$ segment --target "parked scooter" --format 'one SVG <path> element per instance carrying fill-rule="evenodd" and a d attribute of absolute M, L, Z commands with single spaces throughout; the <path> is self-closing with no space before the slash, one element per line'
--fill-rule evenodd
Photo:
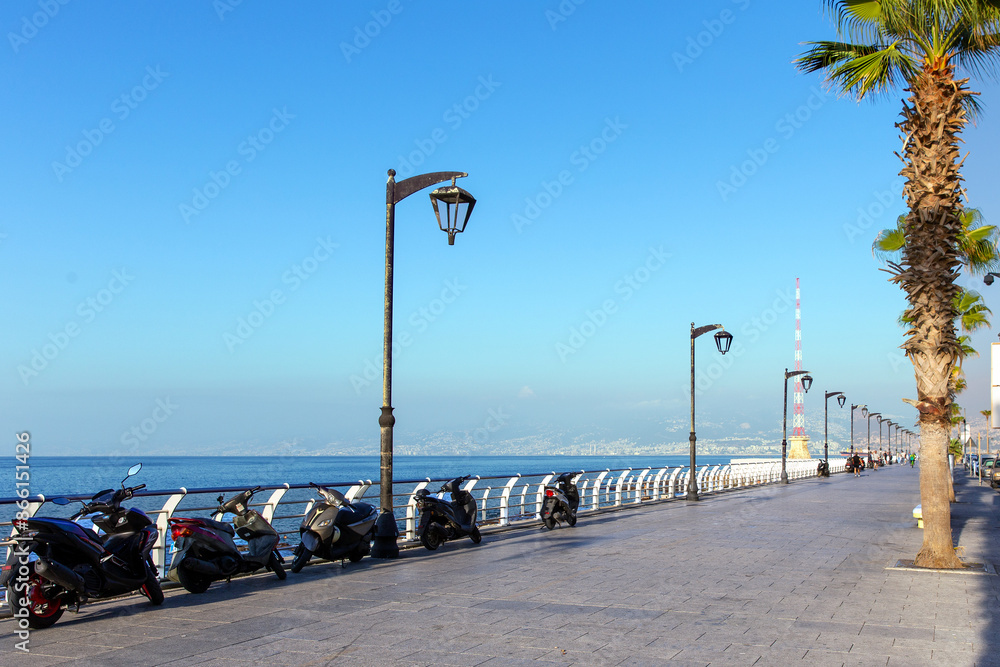
<path fill-rule="evenodd" d="M 284 559 L 275 548 L 280 536 L 261 514 L 249 507 L 250 500 L 261 486 L 243 492 L 226 501 L 221 494 L 218 498 L 218 513 L 234 515 L 232 524 L 205 518 L 172 517 L 168 521 L 175 549 L 167 576 L 193 594 L 205 592 L 213 581 L 229 578 L 237 574 L 253 572 L 262 568 L 273 571 L 280 581 L 287 577 L 283 565 Z M 247 542 L 247 551 L 241 552 L 233 541 L 236 535 Z"/>
<path fill-rule="evenodd" d="M 58 620 L 69 605 L 79 606 L 89 600 L 117 596 L 139 590 L 155 605 L 160 605 L 164 598 L 150 554 L 157 538 L 157 528 L 145 513 L 135 508 L 122 508 L 121 503 L 146 486 L 125 487 L 124 482 L 141 470 L 141 463 L 130 468 L 120 490 L 107 489 L 96 494 L 70 519 L 34 517 L 14 522 L 17 534 L 13 539 L 16 543 L 0 575 L 0 586 L 7 586 L 7 599 L 15 618 L 27 618 L 28 627 L 38 629 L 50 627 Z M 106 534 L 98 535 L 95 530 L 76 524 L 75 519 L 98 512 L 91 522 Z M 64 498 L 53 498 L 53 504 L 67 505 L 74 501 Z"/>
<path fill-rule="evenodd" d="M 579 473 L 567 472 L 559 476 L 553 485 L 545 485 L 544 496 L 541 512 L 541 516 L 544 527 L 550 530 L 554 528 L 557 522 L 566 522 L 570 526 L 575 526 L 577 521 L 577 512 L 579 505 L 579 491 L 573 480 Z"/>
<path fill-rule="evenodd" d="M 454 479 L 444 484 L 438 494 L 450 493 L 453 499 L 449 501 L 431 495 L 427 489 L 421 489 L 416 494 L 416 505 L 421 514 L 418 529 L 418 535 L 423 546 L 429 550 L 436 550 L 443 541 L 469 536 L 476 545 L 483 539 L 476 523 L 477 513 L 477 504 L 472 494 L 461 488 L 460 484 L 470 478 L 467 476 Z"/>
<path fill-rule="evenodd" d="M 355 563 L 370 553 L 375 522 L 379 512 L 370 505 L 360 502 L 349 502 L 343 493 L 335 489 L 329 489 L 310 482 L 324 499 L 315 503 L 303 519 L 300 529 L 300 543 L 296 548 L 290 570 L 295 573 L 299 572 L 313 555 L 328 560 L 334 560 L 346 558 Z"/>

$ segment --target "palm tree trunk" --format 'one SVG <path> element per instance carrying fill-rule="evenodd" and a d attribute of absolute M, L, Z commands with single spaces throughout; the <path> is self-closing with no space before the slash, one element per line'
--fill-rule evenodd
<path fill-rule="evenodd" d="M 959 288 L 955 283 L 961 262 L 956 244 L 961 228 L 961 182 L 957 135 L 966 124 L 962 100 L 970 94 L 962 81 L 956 82 L 947 63 L 929 63 L 911 84 L 909 103 L 903 107 L 904 120 L 898 126 L 904 134 L 904 168 L 900 173 L 908 180 L 903 191 L 910 209 L 905 224 L 906 243 L 901 264 L 894 267 L 894 279 L 906 293 L 909 304 L 906 316 L 911 325 L 903 346 L 914 367 L 918 400 L 910 402 L 920 411 L 920 491 L 925 528 L 923 544 L 914 564 L 934 568 L 962 568 L 954 551 L 950 522 L 949 472 L 947 463 L 952 396 L 950 380 L 960 352 L 955 327 L 954 299 Z"/>

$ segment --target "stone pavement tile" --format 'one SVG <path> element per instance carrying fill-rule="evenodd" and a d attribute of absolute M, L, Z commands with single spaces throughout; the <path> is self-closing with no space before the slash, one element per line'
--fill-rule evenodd
<path fill-rule="evenodd" d="M 404 656 L 403 659 L 406 664 L 417 665 L 451 665 L 463 667 L 472 667 L 486 662 L 490 659 L 486 656 L 463 653 L 451 653 L 440 651 L 423 649 Z"/>
<path fill-rule="evenodd" d="M 848 652 L 853 645 L 854 636 L 842 633 L 833 632 L 819 633 L 806 631 L 801 633 L 792 633 L 786 634 L 776 640 L 772 646 L 776 649 L 819 649 Z"/>
<path fill-rule="evenodd" d="M 103 667 L 134 667 L 139 664 L 145 667 L 154 667 L 197 655 L 220 648 L 225 645 L 218 642 L 209 642 L 188 638 L 183 641 L 178 641 L 173 638 L 167 638 L 117 650 L 100 653 L 98 661 L 93 657 L 81 657 L 69 664 L 91 665 L 99 664 Z"/>
<path fill-rule="evenodd" d="M 478 609 L 501 610 L 508 610 L 520 612 L 530 611 L 545 606 L 544 602 L 518 600 L 496 599 L 476 599 L 474 608 Z"/>
<path fill-rule="evenodd" d="M 754 665 L 754 667 L 760 667 L 766 665 L 780 667 L 786 667 L 790 664 L 809 664 L 802 662 L 807 652 L 805 648 L 800 649 L 792 648 L 777 649 L 775 648 L 763 654 L 760 659 Z"/>
<path fill-rule="evenodd" d="M 46 645 L 40 645 L 34 637 L 41 631 L 32 631 L 28 646 L 30 654 L 38 657 L 57 658 L 65 660 L 98 655 L 109 653 L 113 653 L 116 649 L 109 647 L 99 647 L 71 642 L 52 642 Z M 24 652 L 14 650 L 10 645 L 10 654 L 20 657 Z M 4 653 L 6 655 L 8 646 L 4 646 Z"/>
<path fill-rule="evenodd" d="M 520 611 L 514 610 L 495 610 L 487 611 L 475 617 L 473 622 L 477 625 L 494 627 L 499 629 L 508 627 L 512 625 L 519 626 L 526 623 L 541 623 L 553 616 L 551 613 L 539 611 L 537 610 Z"/>
<path fill-rule="evenodd" d="M 833 667 L 838 665 L 845 666 L 849 665 L 853 667 L 867 667 L 886 666 L 889 656 L 854 656 L 843 652 L 831 651 L 820 649 L 810 649 L 802 659 L 802 663 L 811 666 L 816 665 L 822 667 Z"/>
<path fill-rule="evenodd" d="M 892 625 L 883 625 L 874 623 L 866 622 L 859 634 L 860 637 L 891 637 L 901 639 L 905 638 L 920 639 L 932 639 L 934 635 L 934 631 L 933 627 L 923 627 Z"/>
<path fill-rule="evenodd" d="M 650 622 L 663 616 L 667 611 L 662 609 L 640 608 L 613 605 L 606 607 L 597 611 L 590 615 L 590 618 L 599 622 L 606 622 L 612 619 L 618 620 L 629 621 Z"/>
<path fill-rule="evenodd" d="M 768 651 L 767 647 L 753 645 L 733 643 L 726 650 L 723 654 L 727 661 L 738 662 L 748 661 L 746 664 L 752 665 L 762 657 Z"/>
<path fill-rule="evenodd" d="M 492 657 L 481 663 L 481 667 L 544 667 L 548 665 L 562 665 L 567 664 L 564 662 L 555 662 L 547 660 L 537 659 L 528 659 L 512 657 Z"/>
<path fill-rule="evenodd" d="M 922 638 L 916 637 L 896 638 L 893 644 L 894 648 L 944 651 L 957 654 L 972 653 L 977 650 L 977 645 L 971 642 L 943 640 L 939 641 L 928 636 Z"/>
<path fill-rule="evenodd" d="M 981 640 L 981 632 L 977 629 L 967 626 L 961 627 L 936 625 L 933 630 L 933 637 L 935 641 L 939 640 L 944 641 L 956 641 L 976 644 Z"/>
<path fill-rule="evenodd" d="M 6 653 L 6 648 L 0 660 L 0 664 L 8 664 L 26 667 L 49 667 L 53 665 L 65 664 L 73 659 L 56 656 L 41 655 L 31 650 L 29 644 L 29 652 L 25 653 L 21 651 L 13 652 L 17 649 L 10 649 L 10 654 Z"/>
<path fill-rule="evenodd" d="M 517 659 L 535 660 L 552 651 L 552 647 L 526 647 L 517 645 L 513 642 L 501 640 L 495 638 L 482 642 L 474 647 L 470 648 L 467 652 L 471 654 L 492 657 L 504 656 Z"/>
<path fill-rule="evenodd" d="M 853 654 L 882 654 L 887 655 L 895 640 L 891 637 L 876 637 L 870 636 L 864 637 L 858 636 L 853 639 L 853 643 L 850 652 Z"/>
<path fill-rule="evenodd" d="M 502 639 L 516 645 L 535 648 L 553 648 L 561 643 L 564 645 L 574 640 L 582 634 L 574 631 L 568 632 L 558 629 L 544 628 L 530 626 L 513 629 L 503 635 Z"/>
<path fill-rule="evenodd" d="M 733 645 L 740 645 L 760 647 L 771 647 L 782 637 L 787 633 L 771 628 L 754 626 L 749 628 L 738 638 L 733 638 Z"/>
<path fill-rule="evenodd" d="M 606 608 L 606 605 L 598 606 L 593 606 L 575 605 L 556 603 L 547 603 L 536 609 L 537 611 L 560 615 L 584 616 L 598 612 Z"/>

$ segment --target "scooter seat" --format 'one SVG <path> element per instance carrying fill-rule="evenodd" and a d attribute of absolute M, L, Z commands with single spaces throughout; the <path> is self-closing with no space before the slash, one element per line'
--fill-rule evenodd
<path fill-rule="evenodd" d="M 231 536 L 235 536 L 235 531 L 233 527 L 230 523 L 217 521 L 216 520 L 205 518 L 198 519 L 211 529 L 219 530 L 228 534 Z"/>
<path fill-rule="evenodd" d="M 351 507 L 354 511 L 359 513 L 363 516 L 365 516 L 372 512 L 374 508 L 370 505 L 366 503 L 360 502 L 351 502 Z"/>

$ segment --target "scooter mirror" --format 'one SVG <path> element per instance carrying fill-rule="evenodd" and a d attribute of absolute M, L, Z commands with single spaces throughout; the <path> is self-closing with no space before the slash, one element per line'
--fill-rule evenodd
<path fill-rule="evenodd" d="M 141 470 L 142 466 L 141 462 L 129 468 L 127 477 L 133 476 L 137 474 Z"/>
<path fill-rule="evenodd" d="M 64 506 L 68 505 L 73 502 L 67 498 L 63 497 L 58 497 L 51 499 L 52 503 L 57 505 Z"/>

